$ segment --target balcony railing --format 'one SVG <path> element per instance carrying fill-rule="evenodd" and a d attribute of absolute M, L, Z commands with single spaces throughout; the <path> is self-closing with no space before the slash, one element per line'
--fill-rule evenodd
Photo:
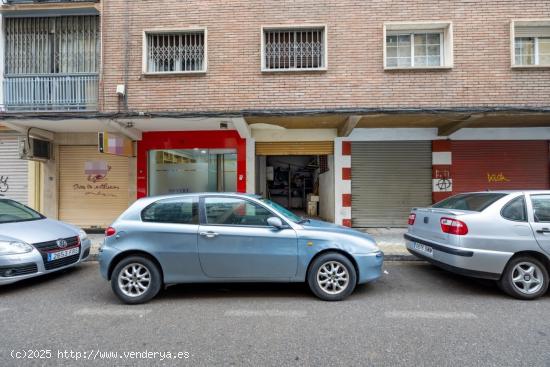
<path fill-rule="evenodd" d="M 32 112 L 49 111 L 53 112 L 68 111 L 95 111 L 98 107 L 98 92 L 99 78 L 97 74 L 81 74 L 75 75 L 61 74 L 42 75 L 6 76 L 4 80 L 4 107 L 9 112 Z"/>

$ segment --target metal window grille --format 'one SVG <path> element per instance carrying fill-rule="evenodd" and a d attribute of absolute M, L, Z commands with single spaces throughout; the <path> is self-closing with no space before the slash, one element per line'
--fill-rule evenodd
<path fill-rule="evenodd" d="M 147 72 L 179 72 L 204 71 L 205 61 L 205 38 L 204 31 L 164 34 L 153 33 L 147 34 Z"/>
<path fill-rule="evenodd" d="M 100 58 L 99 45 L 99 20 L 97 16 L 64 16 L 58 17 L 5 18 L 5 62 L 4 103 L 8 111 L 38 111 L 97 110 L 99 74 L 98 74 Z"/>
<path fill-rule="evenodd" d="M 276 70 L 292 70 L 315 69 L 321 69 L 325 67 L 325 55 L 324 28 L 316 28 L 312 29 L 272 30 L 264 30 L 264 63 L 265 69 Z"/>

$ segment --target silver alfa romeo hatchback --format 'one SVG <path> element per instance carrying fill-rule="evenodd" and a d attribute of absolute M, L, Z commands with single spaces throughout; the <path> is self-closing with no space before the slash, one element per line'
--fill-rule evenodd
<path fill-rule="evenodd" d="M 408 250 L 415 255 L 445 269 L 461 274 L 476 277 L 496 280 L 500 288 L 510 295 L 520 299 L 534 299 L 544 294 L 548 290 L 550 261 L 550 191 L 527 191 L 519 192 L 503 191 L 466 193 L 450 197 L 430 207 L 413 209 L 409 217 L 408 231 L 405 235 Z"/>

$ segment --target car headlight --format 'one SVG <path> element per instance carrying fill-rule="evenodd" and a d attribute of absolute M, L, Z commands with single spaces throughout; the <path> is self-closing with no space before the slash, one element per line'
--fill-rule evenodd
<path fill-rule="evenodd" d="M 0 241 L 0 255 L 4 255 L 21 254 L 31 252 L 33 249 L 33 247 L 26 243 L 18 241 Z"/>
<path fill-rule="evenodd" d="M 87 239 L 87 234 L 84 230 L 80 229 L 79 232 L 79 234 L 80 242 L 85 241 L 83 240 Z"/>

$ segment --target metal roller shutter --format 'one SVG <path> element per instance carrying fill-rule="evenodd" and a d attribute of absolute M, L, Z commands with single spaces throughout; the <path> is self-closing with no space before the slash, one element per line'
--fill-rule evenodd
<path fill-rule="evenodd" d="M 403 227 L 407 225 L 407 219 L 411 208 L 421 206 L 430 206 L 432 201 L 432 186 L 431 182 L 432 168 L 431 141 L 402 141 L 398 142 L 352 142 L 351 168 L 352 172 L 352 227 Z"/>
<path fill-rule="evenodd" d="M 334 151 L 334 141 L 307 141 L 305 142 L 256 142 L 256 155 L 266 155 L 264 156 L 275 155 L 279 156 L 288 155 L 332 155 Z"/>
<path fill-rule="evenodd" d="M 4 134 L 0 134 L 0 192 L 3 196 L 20 202 L 24 204 L 28 204 L 28 161 L 19 158 L 19 137 L 14 135 Z"/>
<path fill-rule="evenodd" d="M 86 228 L 104 228 L 111 224 L 129 205 L 129 160 L 125 157 L 99 153 L 96 146 L 59 146 L 59 219 Z"/>
<path fill-rule="evenodd" d="M 547 141 L 452 141 L 452 167 L 451 172 L 453 180 L 453 193 L 473 191 L 527 189 L 549 189 L 549 149 Z"/>

